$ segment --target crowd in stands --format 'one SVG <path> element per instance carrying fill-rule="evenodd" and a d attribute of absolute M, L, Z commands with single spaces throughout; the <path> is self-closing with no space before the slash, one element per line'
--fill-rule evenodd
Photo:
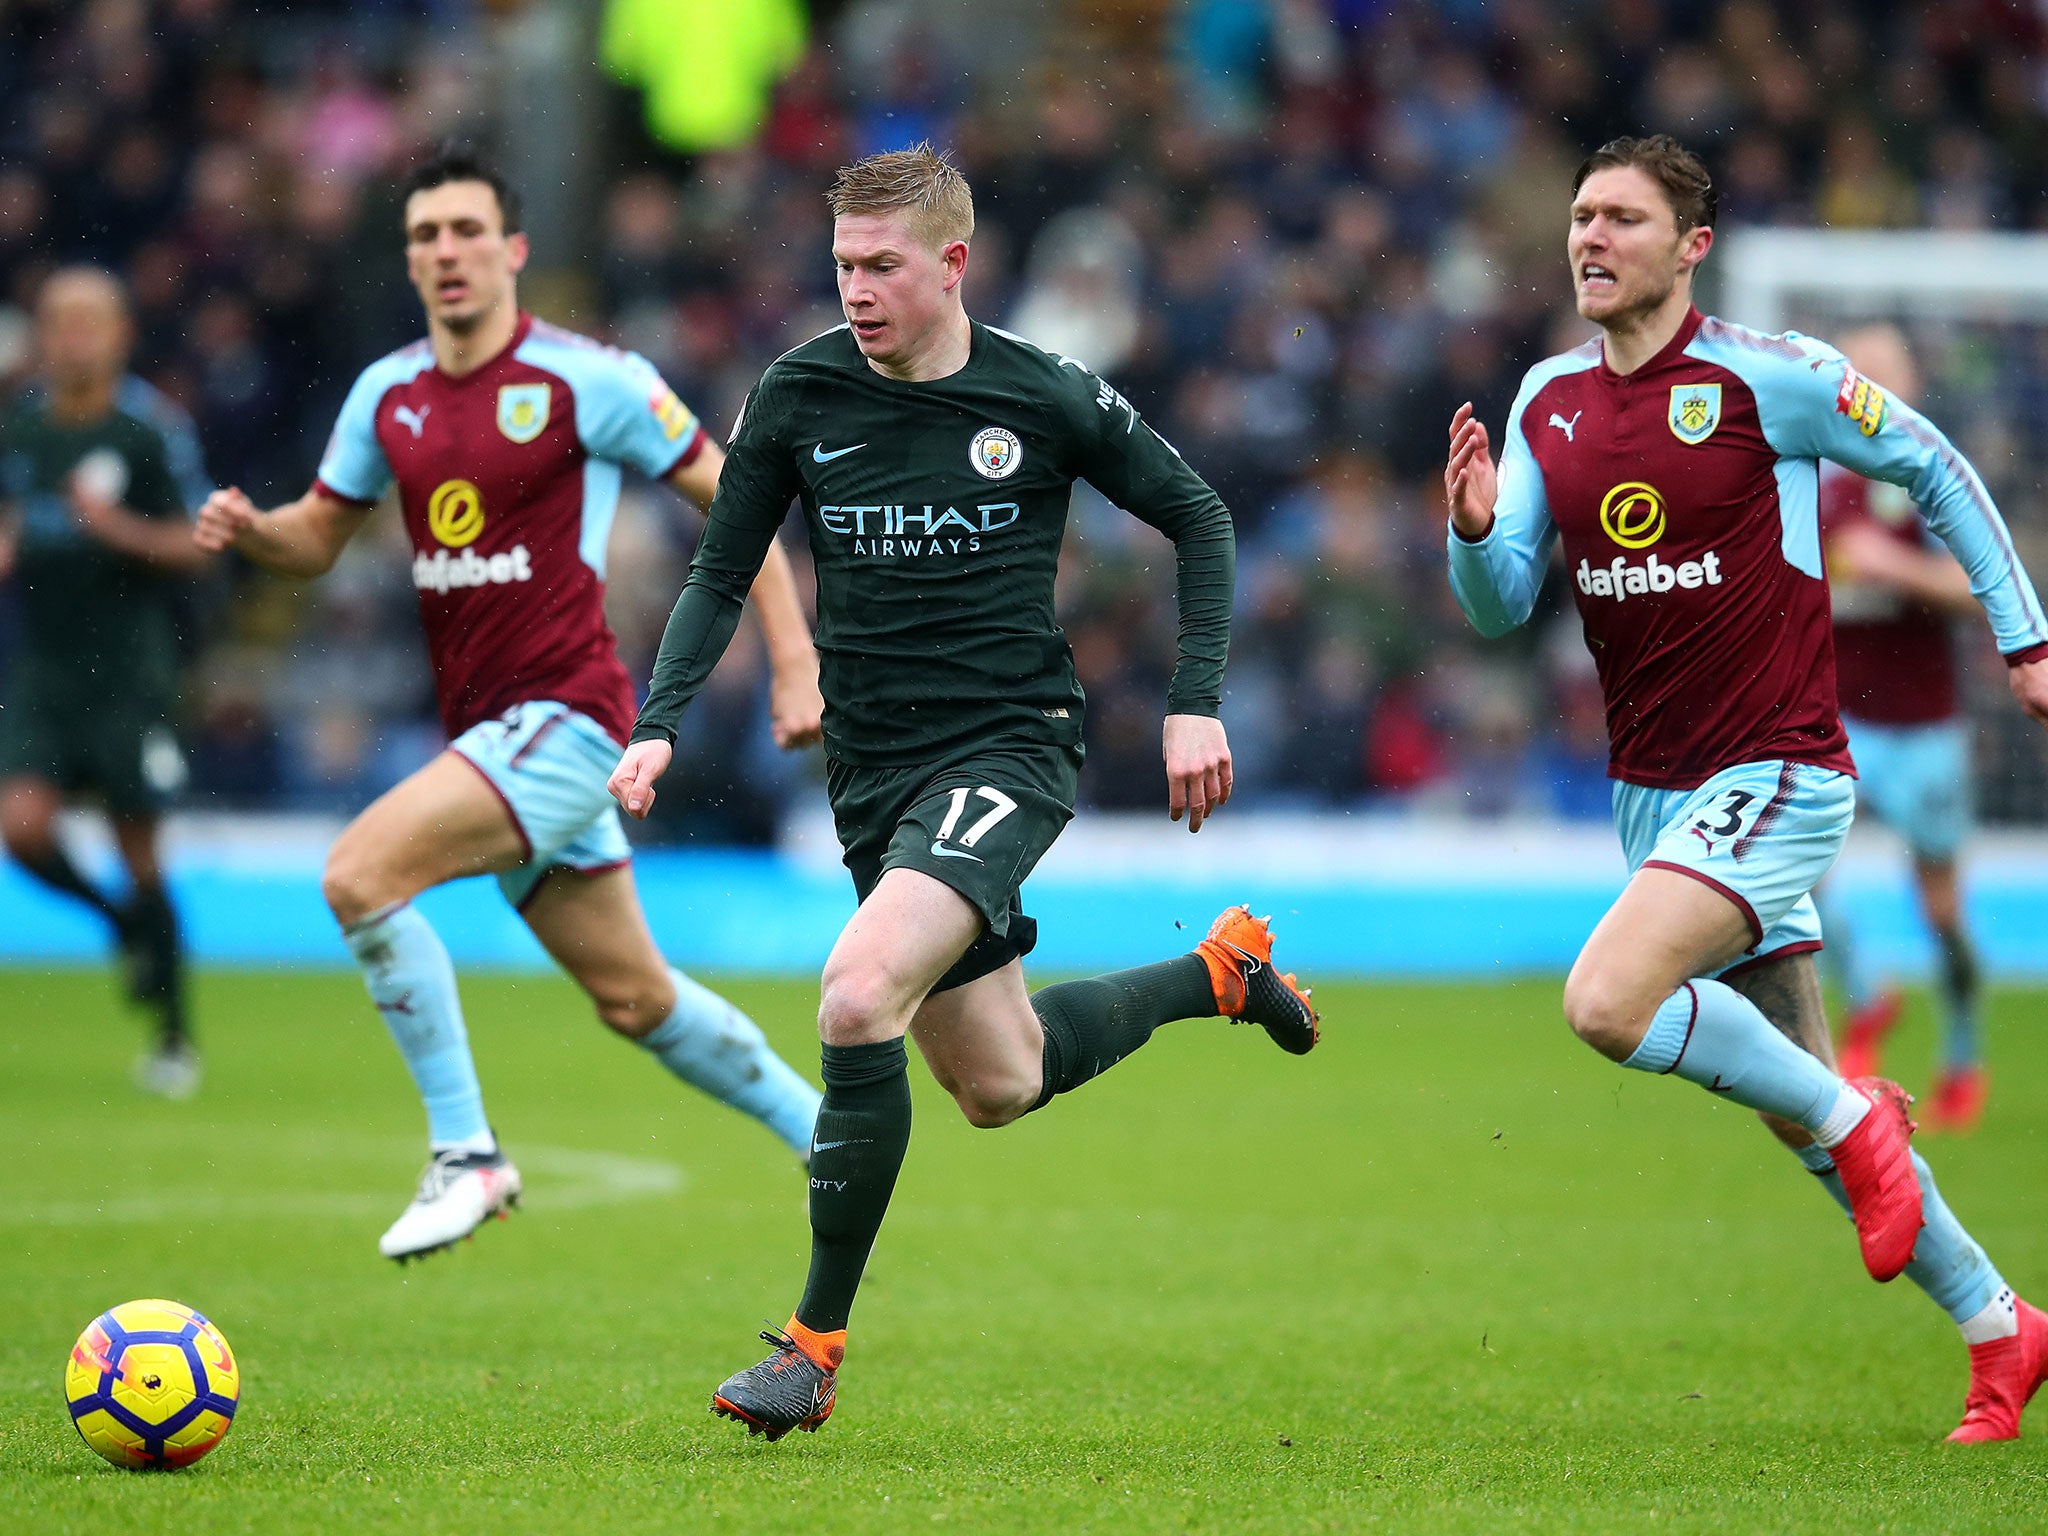
<path fill-rule="evenodd" d="M 2048 62 L 2039 12 L 2020 2 L 1538 0 L 1107 0 L 1054 7 L 1040 48 L 993 61 L 934 6 L 833 6 L 752 145 L 682 160 L 636 137 L 631 113 L 612 113 L 590 250 L 536 253 L 535 267 L 570 267 L 571 323 L 646 354 L 719 433 L 768 360 L 837 320 L 822 187 L 850 157 L 927 136 L 956 155 L 977 192 L 969 310 L 1103 372 L 1219 490 L 1238 519 L 1241 590 L 1225 714 L 1248 804 L 1410 808 L 1474 816 L 1605 814 L 1604 736 L 1597 685 L 1561 586 L 1517 636 L 1484 644 L 1462 622 L 1442 576 L 1441 462 L 1448 418 L 1468 398 L 1497 427 L 1528 364 L 1585 336 L 1569 306 L 1563 210 L 1576 160 L 1613 133 L 1668 129 L 1707 155 L 1720 181 L 1723 223 L 2048 229 Z M 136 366 L 193 412 L 213 476 L 272 504 L 304 489 L 341 396 L 360 367 L 421 329 L 400 262 L 394 181 L 425 145 L 455 133 L 491 141 L 493 103 L 464 46 L 482 21 L 454 0 L 265 7 L 228 0 L 21 0 L 0 10 L 0 376 L 24 369 L 25 312 L 51 264 L 90 259 L 129 280 L 142 326 Z M 357 804 L 438 747 L 402 538 L 390 517 L 331 577 L 309 589 L 231 571 L 195 601 L 187 736 L 199 804 L 340 809 Z M 1126 809 L 1159 804 L 1158 716 L 1175 647 L 1170 547 L 1084 489 L 1076 498 L 1061 609 L 1091 699 L 1087 801 Z M 759 842 L 812 770 L 767 744 L 761 658 L 744 636 L 688 725 L 671 836 Z M 685 567 L 692 523 L 664 490 L 630 493 L 612 560 L 614 617 L 630 670 L 643 678 Z M 1963 432 L 2025 538 L 2048 532 L 2036 467 L 2006 439 Z M 2005 349 L 2025 377 L 1987 376 L 1948 406 L 2048 398 L 2048 349 Z"/>

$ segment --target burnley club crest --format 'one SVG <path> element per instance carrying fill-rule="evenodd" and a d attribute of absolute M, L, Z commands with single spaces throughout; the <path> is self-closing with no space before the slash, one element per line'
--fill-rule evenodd
<path fill-rule="evenodd" d="M 550 417 L 551 385 L 544 383 L 507 384 L 499 389 L 497 400 L 497 425 L 504 437 L 517 444 L 530 443 L 545 430 Z"/>
<path fill-rule="evenodd" d="M 1722 385 L 1716 383 L 1674 386 L 1671 391 L 1668 421 L 1673 435 L 1688 446 L 1698 445 L 1711 436 L 1720 423 L 1722 410 Z"/>

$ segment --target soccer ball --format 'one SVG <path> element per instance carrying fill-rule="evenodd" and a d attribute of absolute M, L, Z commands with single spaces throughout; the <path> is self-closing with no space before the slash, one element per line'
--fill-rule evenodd
<path fill-rule="evenodd" d="M 149 1298 L 111 1308 L 87 1326 L 72 1350 L 65 1372 L 65 1391 L 72 1419 L 87 1444 L 112 1464 L 133 1468 L 183 1467 L 205 1455 L 225 1438 L 239 1401 L 240 1377 L 232 1352 L 220 1331 L 202 1315 L 176 1302 Z"/>

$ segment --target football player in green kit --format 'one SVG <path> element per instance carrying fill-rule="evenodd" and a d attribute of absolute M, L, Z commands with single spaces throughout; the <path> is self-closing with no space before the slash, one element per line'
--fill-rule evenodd
<path fill-rule="evenodd" d="M 645 815 L 669 758 L 678 720 L 729 640 L 744 596 L 793 498 L 802 501 L 815 563 L 829 796 L 860 904 L 825 965 L 820 1010 L 825 1097 L 814 1134 L 810 1202 L 813 1245 L 808 1284 L 785 1330 L 763 1334 L 775 1352 L 717 1388 L 712 1409 L 771 1437 L 819 1426 L 832 1411 L 850 1307 L 908 1146 L 911 1112 L 905 1033 L 975 1126 L 1004 1126 L 1112 1066 L 1168 1021 L 1220 1015 L 1261 1025 L 1284 1050 L 1305 1054 L 1318 1038 L 1308 992 L 1272 970 L 1270 929 L 1241 906 L 1223 913 L 1196 952 L 1153 965 L 1027 993 L 1020 961 L 1036 937 L 1018 888 L 1071 816 L 1081 758 L 1083 702 L 1069 649 L 1054 620 L 1054 579 L 1073 481 L 1082 477 L 1175 543 L 1181 640 L 1162 733 L 1171 815 L 1197 829 L 1231 794 L 1231 754 L 1217 716 L 1232 600 L 1234 540 L 1228 509 L 1116 391 L 1078 363 L 969 320 L 961 302 L 974 218 L 966 180 L 927 146 L 872 156 L 841 172 L 830 193 L 839 288 L 848 322 L 773 363 L 745 404 L 695 561 L 661 646 L 649 695 L 611 785 L 629 814 Z"/>
<path fill-rule="evenodd" d="M 136 1065 L 138 1086 L 164 1096 L 185 1098 L 199 1086 L 200 1067 L 186 1021 L 183 953 L 156 852 L 159 811 L 186 775 L 170 726 L 176 695 L 175 581 L 211 560 L 192 543 L 188 518 L 208 492 L 191 423 L 178 408 L 125 369 L 134 333 L 126 296 L 113 276 L 84 266 L 54 272 L 40 291 L 36 316 L 40 377 L 0 418 L 0 576 L 11 566 L 19 588 L 23 636 L 0 709 L 0 834 L 13 857 L 38 881 L 105 916 L 120 944 L 129 992 L 156 1015 L 157 1043 Z M 69 796 L 94 794 L 107 812 L 131 889 L 118 900 L 77 868 L 57 837 L 57 817 Z"/>

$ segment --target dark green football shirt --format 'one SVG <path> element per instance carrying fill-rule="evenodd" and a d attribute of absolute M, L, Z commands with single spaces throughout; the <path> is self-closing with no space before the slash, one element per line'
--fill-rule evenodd
<path fill-rule="evenodd" d="M 765 372 L 744 407 L 686 586 L 671 617 L 632 740 L 668 739 L 731 637 L 742 601 L 793 498 L 802 503 L 818 579 L 818 634 L 828 750 L 839 761 L 880 766 L 917 764 L 964 742 L 1007 735 L 1078 746 L 1084 705 L 1067 640 L 1054 620 L 1054 584 L 1074 480 L 1082 478 L 1176 544 L 1181 637 L 1167 712 L 1217 714 L 1233 593 L 1235 536 L 1226 506 L 1114 389 L 1075 362 L 975 322 L 967 365 L 944 379 L 906 384 L 875 372 L 844 325 L 788 353 Z"/>
<path fill-rule="evenodd" d="M 80 472 L 97 477 L 122 507 L 141 516 L 184 519 L 207 493 L 188 419 L 156 391 L 133 379 L 122 382 L 113 411 L 96 423 L 74 424 L 52 420 L 38 391 L 23 395 L 0 418 L 0 499 L 18 520 L 17 570 L 24 621 L 22 663 L 32 669 L 104 688 L 130 684 L 161 692 L 175 680 L 176 580 L 141 560 L 113 551 L 90 536 L 77 521 L 68 496 L 71 477 Z"/>

